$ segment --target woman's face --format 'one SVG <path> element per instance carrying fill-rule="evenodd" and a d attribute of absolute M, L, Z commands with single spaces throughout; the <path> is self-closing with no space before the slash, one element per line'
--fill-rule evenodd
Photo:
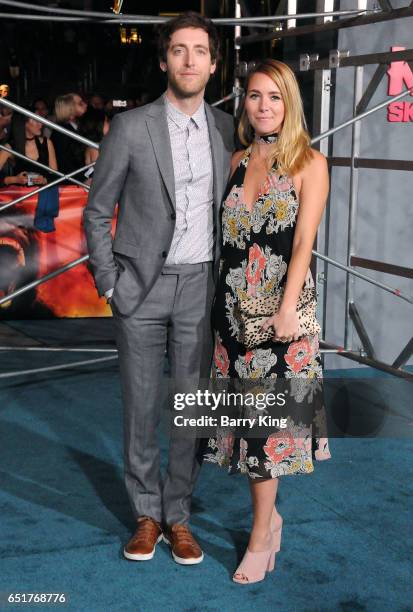
<path fill-rule="evenodd" d="M 249 81 L 245 102 L 245 109 L 247 113 L 249 122 L 258 136 L 265 135 L 280 131 L 284 119 L 285 113 L 284 103 L 278 87 L 272 79 L 263 73 L 254 73 Z"/>
<path fill-rule="evenodd" d="M 38 100 L 35 104 L 35 113 L 45 118 L 48 114 L 48 108 L 46 104 L 43 100 Z"/>
<path fill-rule="evenodd" d="M 30 118 L 26 123 L 26 136 L 30 137 L 39 136 L 41 135 L 42 129 L 42 123 L 32 118 Z"/>

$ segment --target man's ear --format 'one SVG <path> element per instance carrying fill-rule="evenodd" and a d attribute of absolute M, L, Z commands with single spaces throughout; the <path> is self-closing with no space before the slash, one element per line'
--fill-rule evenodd
<path fill-rule="evenodd" d="M 160 63 L 160 67 L 163 72 L 166 72 L 167 70 L 167 66 L 166 62 L 161 61 Z"/>
<path fill-rule="evenodd" d="M 214 62 L 211 64 L 210 73 L 211 75 L 215 73 L 217 66 L 216 62 Z"/>

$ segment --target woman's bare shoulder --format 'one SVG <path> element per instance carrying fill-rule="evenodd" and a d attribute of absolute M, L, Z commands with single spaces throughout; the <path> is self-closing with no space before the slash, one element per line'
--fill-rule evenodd
<path fill-rule="evenodd" d="M 7 143 L 5 143 L 4 147 L 10 150 L 5 151 L 4 149 L 2 150 L 0 150 L 0 159 L 4 158 L 4 163 L 9 158 L 13 156 L 11 150 L 11 146 Z"/>
<path fill-rule="evenodd" d="M 240 161 L 245 152 L 245 148 L 241 150 L 235 151 L 232 156 L 231 163 L 235 163 Z"/>
<path fill-rule="evenodd" d="M 231 159 L 231 175 L 232 175 L 242 158 L 245 152 L 245 149 L 234 152 Z"/>
<path fill-rule="evenodd" d="M 313 168 L 311 169 L 325 167 L 327 164 L 327 159 L 324 154 L 317 150 L 318 149 L 310 148 L 310 151 L 311 155 L 306 167 Z"/>

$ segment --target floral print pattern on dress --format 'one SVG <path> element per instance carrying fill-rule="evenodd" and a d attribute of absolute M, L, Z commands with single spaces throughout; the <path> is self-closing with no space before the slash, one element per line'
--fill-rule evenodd
<path fill-rule="evenodd" d="M 243 182 L 251 151 L 248 147 L 228 186 L 222 209 L 222 244 L 219 279 L 213 310 L 213 324 L 215 336 L 215 346 L 211 378 L 226 379 L 235 387 L 251 381 L 256 393 L 273 388 L 278 379 L 286 381 L 292 398 L 298 406 L 306 407 L 314 417 L 311 425 L 301 420 L 299 411 L 294 420 L 288 415 L 286 428 L 271 430 L 264 435 L 246 436 L 245 430 L 235 427 L 218 427 L 214 436 L 209 439 L 204 459 L 227 467 L 230 473 L 242 472 L 254 479 L 274 478 L 284 475 L 311 473 L 314 468 L 312 459 L 321 460 L 330 458 L 328 439 L 319 433 L 325 431 L 325 411 L 323 401 L 322 370 L 317 336 L 310 336 L 285 344 L 269 341 L 252 350 L 246 350 L 240 341 L 239 302 L 251 296 L 260 297 L 271 296 L 286 283 L 299 205 L 292 178 L 279 174 L 275 165 L 260 187 L 257 198 L 250 210 L 245 203 Z M 305 286 L 315 286 L 309 269 L 305 281 Z M 255 410 L 243 407 L 243 416 L 251 416 Z M 314 425 L 317 432 L 311 431 Z"/>

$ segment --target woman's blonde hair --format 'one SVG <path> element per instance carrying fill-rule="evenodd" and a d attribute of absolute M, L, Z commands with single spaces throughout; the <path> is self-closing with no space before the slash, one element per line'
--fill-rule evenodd
<path fill-rule="evenodd" d="M 55 109 L 56 121 L 59 123 L 65 123 L 69 121 L 73 118 L 75 109 L 74 99 L 72 94 L 66 94 L 57 97 L 55 101 Z"/>
<path fill-rule="evenodd" d="M 267 59 L 256 64 L 248 74 L 245 86 L 245 96 L 247 95 L 250 81 L 253 75 L 258 73 L 267 75 L 277 86 L 281 94 L 284 105 L 284 119 L 276 143 L 270 145 L 269 156 L 270 166 L 277 162 L 280 173 L 292 175 L 299 171 L 312 157 L 310 136 L 307 129 L 302 100 L 298 84 L 294 73 L 285 63 L 272 59 Z M 254 131 L 248 119 L 244 102 L 238 129 L 238 133 L 241 143 L 246 146 L 250 145 L 254 138 Z"/>

